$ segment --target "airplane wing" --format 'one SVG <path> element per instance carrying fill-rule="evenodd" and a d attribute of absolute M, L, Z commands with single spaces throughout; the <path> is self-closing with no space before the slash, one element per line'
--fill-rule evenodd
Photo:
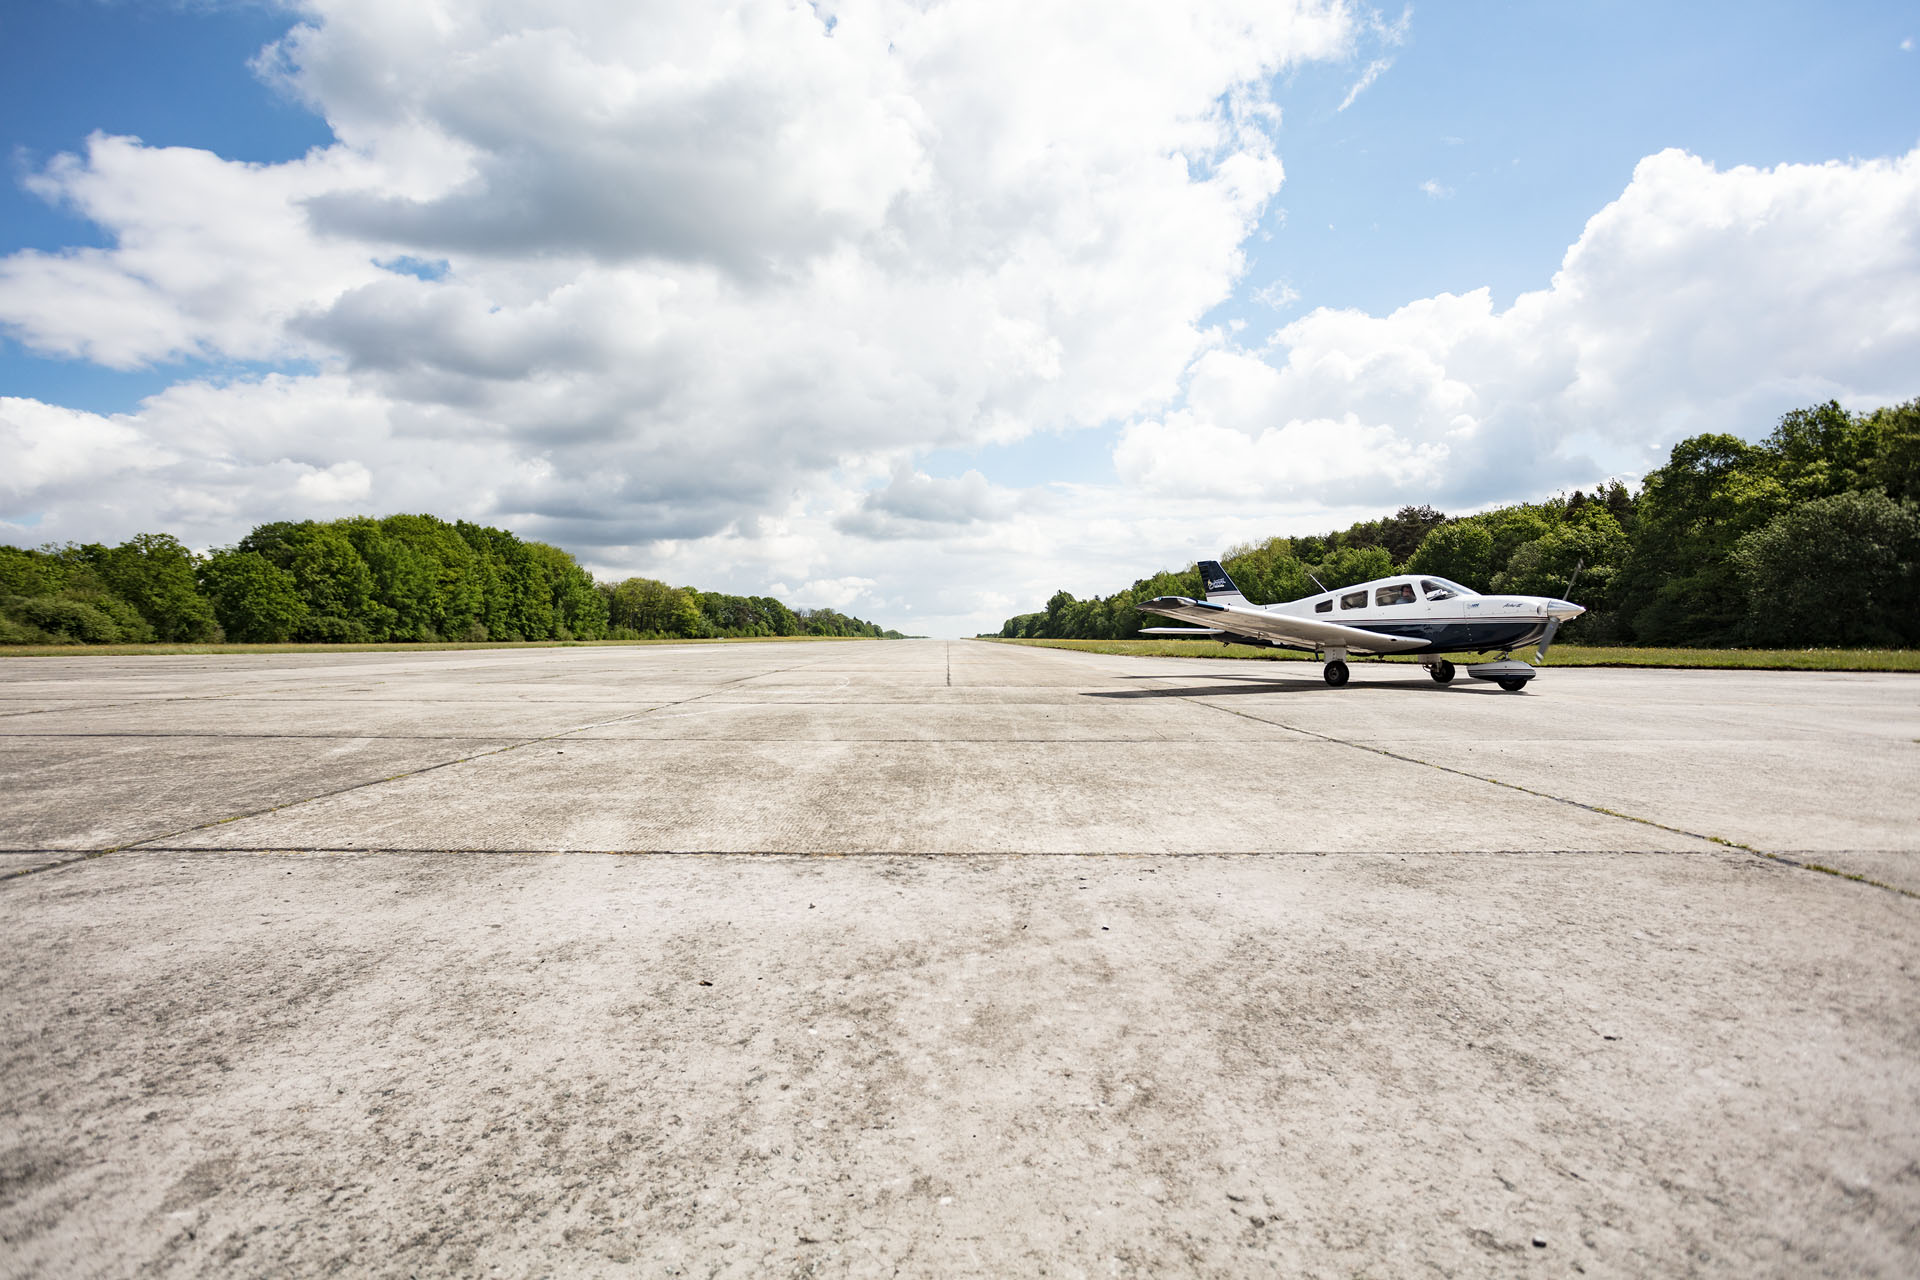
<path fill-rule="evenodd" d="M 1142 610 L 1196 625 L 1301 648 L 1343 647 L 1360 652 L 1388 652 L 1426 647 L 1426 640 L 1378 633 L 1344 625 L 1253 608 L 1178 597 L 1160 597 L 1137 605 Z"/>

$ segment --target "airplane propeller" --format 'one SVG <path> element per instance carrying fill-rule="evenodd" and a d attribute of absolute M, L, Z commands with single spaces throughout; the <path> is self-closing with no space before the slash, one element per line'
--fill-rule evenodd
<path fill-rule="evenodd" d="M 1536 651 L 1536 662 L 1543 662 L 1546 653 L 1554 638 L 1560 623 L 1560 619 L 1556 617 L 1549 618 L 1548 624 Z"/>
<path fill-rule="evenodd" d="M 1536 652 L 1536 662 L 1543 662 L 1545 655 L 1553 640 L 1560 624 L 1559 617 L 1551 617 Z M 1584 566 L 1584 557 L 1578 560 L 1566 587 L 1561 594 L 1561 600 L 1569 599 L 1572 588 Z"/>

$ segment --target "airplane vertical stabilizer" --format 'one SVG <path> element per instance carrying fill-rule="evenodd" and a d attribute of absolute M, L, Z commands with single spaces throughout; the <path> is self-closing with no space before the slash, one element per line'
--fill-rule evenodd
<path fill-rule="evenodd" d="M 1201 561 L 1197 563 L 1202 577 L 1204 598 L 1209 602 L 1248 606 L 1252 604 L 1238 588 L 1221 564 L 1215 561 Z"/>

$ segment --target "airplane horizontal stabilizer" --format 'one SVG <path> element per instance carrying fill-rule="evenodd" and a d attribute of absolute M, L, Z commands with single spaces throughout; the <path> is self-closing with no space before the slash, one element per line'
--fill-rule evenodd
<path fill-rule="evenodd" d="M 1214 637 L 1226 634 L 1221 628 L 1180 627 L 1151 627 L 1138 629 L 1138 634 L 1144 636 L 1179 637 Z"/>

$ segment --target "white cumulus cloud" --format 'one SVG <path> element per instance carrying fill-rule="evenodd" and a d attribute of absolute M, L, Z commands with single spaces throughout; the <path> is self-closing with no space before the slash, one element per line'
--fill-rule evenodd
<path fill-rule="evenodd" d="M 1703 159 L 1673 149 L 1642 160 L 1622 196 L 1593 216 L 1548 286 L 1497 310 L 1487 289 L 1413 301 L 1385 316 L 1321 308 L 1280 329 L 1267 352 L 1208 352 L 1195 362 L 1184 410 L 1128 428 L 1115 455 L 1122 477 L 1153 491 L 1243 499 L 1258 490 L 1279 504 L 1316 492 L 1330 502 L 1475 504 L 1523 497 L 1656 465 L 1677 437 L 1703 431 L 1753 432 L 1792 407 L 1835 397 L 1863 407 L 1911 398 L 1920 364 L 1920 149 L 1894 159 L 1719 170 Z"/>
<path fill-rule="evenodd" d="M 294 483 L 294 495 L 319 507 L 337 506 L 365 501 L 372 492 L 372 474 L 363 464 L 350 460 L 324 468 L 307 467 Z"/>
<path fill-rule="evenodd" d="M 165 447 L 207 470 L 204 540 L 232 536 L 226 521 L 299 513 L 299 499 L 389 506 L 406 493 L 460 494 L 449 513 L 503 521 L 593 554 L 740 532 L 831 477 L 899 465 L 915 451 L 1098 424 L 1174 398 L 1186 363 L 1208 342 L 1200 317 L 1235 287 L 1245 239 L 1280 183 L 1270 80 L 1298 60 L 1345 55 L 1356 21 L 1339 0 L 1047 7 L 1001 3 L 675 4 L 604 0 L 394 5 L 383 0 L 303 0 L 303 20 L 258 66 L 325 116 L 338 141 L 287 164 L 251 164 L 104 135 L 32 175 L 32 187 L 102 226 L 108 246 L 0 258 L 0 326 L 32 350 L 125 368 L 188 358 L 302 363 L 319 371 L 256 386 L 202 383 L 187 393 L 219 424 L 261 399 L 355 400 L 353 426 L 202 455 L 197 426 Z M 50 503 L 49 530 L 101 537 L 100 510 Z M 279 458 L 323 471 L 279 501 Z M 162 404 L 117 421 L 153 432 L 177 421 Z M 350 483 L 328 469 L 350 458 L 369 478 Z M 260 469 L 250 500 L 233 477 Z"/>
<path fill-rule="evenodd" d="M 867 595 L 876 584 L 876 580 L 854 576 L 808 581 L 792 593 L 797 608 L 828 608 L 840 611 L 846 611 Z"/>

